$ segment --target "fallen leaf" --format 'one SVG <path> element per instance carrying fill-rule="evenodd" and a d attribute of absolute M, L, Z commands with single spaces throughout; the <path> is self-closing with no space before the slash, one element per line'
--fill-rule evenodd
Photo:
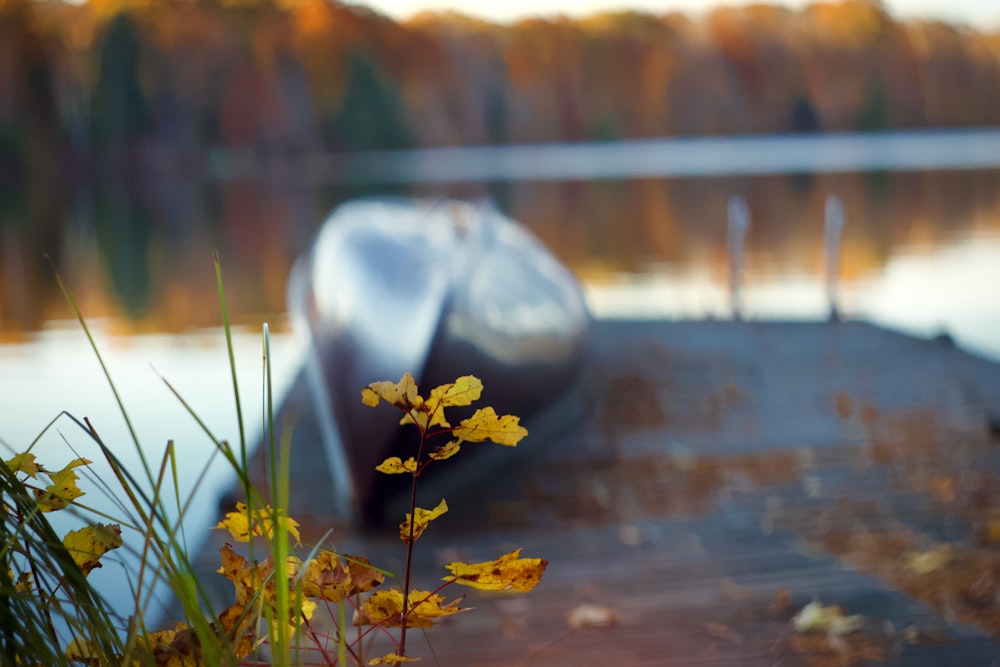
<path fill-rule="evenodd" d="M 927 575 L 945 566 L 951 561 L 953 556 L 952 551 L 948 545 L 941 545 L 932 549 L 920 552 L 910 551 L 903 554 L 906 569 L 915 574 L 920 575 Z"/>
<path fill-rule="evenodd" d="M 836 637 L 846 635 L 860 630 L 864 623 L 864 618 L 860 615 L 845 616 L 841 608 L 835 605 L 825 606 L 814 600 L 806 605 L 792 620 L 793 626 L 798 633 L 823 632 L 829 636 Z"/>
<path fill-rule="evenodd" d="M 603 628 L 610 627 L 618 622 L 618 614 L 613 610 L 604 606 L 588 603 L 584 603 L 572 609 L 567 616 L 567 623 L 571 629 L 576 630 L 587 628 Z"/>
<path fill-rule="evenodd" d="M 401 656 L 395 653 L 391 653 L 379 658 L 375 658 L 369 661 L 368 665 L 393 665 L 408 661 L 418 660 L 420 658 L 416 658 L 405 656 Z"/>

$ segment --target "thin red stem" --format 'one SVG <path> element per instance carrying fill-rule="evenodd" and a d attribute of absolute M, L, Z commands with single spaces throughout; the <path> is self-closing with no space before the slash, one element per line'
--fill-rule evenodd
<path fill-rule="evenodd" d="M 409 595 L 413 553 L 416 516 L 417 481 L 419 477 L 419 466 L 417 472 L 412 473 L 409 532 L 407 543 L 407 550 L 404 576 L 403 599 L 403 610 L 401 616 L 401 624 L 400 641 L 398 655 L 405 656 L 408 623 L 407 618 L 410 611 L 408 596 Z M 427 435 L 424 429 L 420 428 L 420 441 L 416 460 L 419 465 Z"/>

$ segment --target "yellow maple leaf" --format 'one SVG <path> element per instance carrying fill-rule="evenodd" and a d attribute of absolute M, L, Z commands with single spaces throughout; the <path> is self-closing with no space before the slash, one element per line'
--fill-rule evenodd
<path fill-rule="evenodd" d="M 532 590 L 540 581 L 548 562 L 540 558 L 519 558 L 522 549 L 518 548 L 493 561 L 471 564 L 456 562 L 450 563 L 445 566 L 453 575 L 442 580 L 484 590 L 509 590 L 526 592 Z"/>
<path fill-rule="evenodd" d="M 414 542 L 420 537 L 430 522 L 447 512 L 448 508 L 446 501 L 443 498 L 438 505 L 432 510 L 416 507 L 414 513 L 416 518 L 413 522 L 413 533 L 412 538 Z M 400 524 L 399 529 L 400 539 L 406 543 L 410 543 L 411 519 L 411 514 L 407 512 L 405 521 Z"/>
<path fill-rule="evenodd" d="M 426 415 L 421 425 L 425 429 L 433 426 L 450 427 L 444 413 L 444 408 L 455 406 L 468 406 L 480 398 L 483 387 L 482 382 L 473 375 L 460 376 L 455 382 L 441 385 L 432 390 L 428 399 L 420 408 L 420 412 Z"/>
<path fill-rule="evenodd" d="M 460 444 L 458 440 L 453 440 L 428 454 L 429 458 L 436 460 L 444 460 L 452 457 L 460 451 Z"/>
<path fill-rule="evenodd" d="M 376 592 L 365 601 L 355 617 L 355 625 L 380 625 L 384 627 L 400 627 L 403 610 L 403 593 L 395 588 Z M 411 627 L 430 627 L 441 617 L 468 610 L 458 607 L 461 597 L 443 606 L 444 596 L 420 590 L 411 590 L 408 597 L 410 608 L 407 617 L 407 625 Z"/>
<path fill-rule="evenodd" d="M 472 375 L 458 377 L 454 382 L 441 385 L 431 391 L 429 402 L 433 402 L 436 406 L 445 407 L 470 405 L 481 397 L 483 386 L 482 382 L 476 377 Z"/>
<path fill-rule="evenodd" d="M 393 474 L 414 473 L 418 470 L 418 465 L 416 461 L 413 457 L 409 457 L 405 462 L 399 457 L 389 457 L 376 467 L 376 470 L 385 474 Z"/>
<path fill-rule="evenodd" d="M 221 566 L 217 571 L 234 584 L 237 604 L 247 607 L 257 599 L 269 596 L 273 600 L 273 580 L 271 576 L 274 570 L 274 563 L 270 557 L 252 567 L 249 561 L 235 552 L 229 544 L 225 544 L 220 549 Z M 267 589 L 263 589 L 264 582 L 269 582 Z"/>
<path fill-rule="evenodd" d="M 237 601 L 246 604 L 258 597 L 273 602 L 276 576 L 272 576 L 276 568 L 272 557 L 268 557 L 262 561 L 254 563 L 253 571 L 249 561 L 232 550 L 232 546 L 227 543 L 220 550 L 221 565 L 217 572 L 233 582 L 237 590 Z M 285 561 L 284 573 L 286 582 L 296 577 L 302 563 L 295 555 L 289 555 Z"/>
<path fill-rule="evenodd" d="M 220 615 L 220 622 L 231 637 L 242 637 L 248 630 L 252 621 L 266 609 L 271 635 L 277 635 L 276 592 L 276 582 L 281 581 L 285 586 L 289 586 L 289 579 L 294 577 L 300 563 L 294 556 L 286 560 L 284 576 L 274 575 L 275 568 L 273 559 L 269 557 L 263 561 L 252 566 L 248 560 L 235 553 L 228 543 L 219 550 L 222 564 L 218 572 L 233 583 L 237 602 Z M 310 619 L 317 605 L 312 600 L 299 596 L 298 605 L 294 604 L 295 596 L 291 597 L 293 604 L 289 611 L 287 636 L 291 636 L 305 620 Z M 247 613 L 247 609 L 254 609 L 252 614 Z"/>
<path fill-rule="evenodd" d="M 387 381 L 375 382 L 362 389 L 362 403 L 374 408 L 382 400 L 404 411 L 408 411 L 423 404 L 423 400 L 417 393 L 417 387 L 411 374 L 407 371 L 398 383 Z"/>
<path fill-rule="evenodd" d="M 339 558 L 337 554 L 327 551 L 323 551 L 308 563 L 303 578 L 303 592 L 307 597 L 322 599 L 331 602 L 339 602 L 360 593 L 369 591 L 384 582 L 384 574 L 369 566 L 367 559 L 352 557 L 346 561 Z"/>
<path fill-rule="evenodd" d="M 401 656 L 395 653 L 390 653 L 378 658 L 373 658 L 367 663 L 370 665 L 393 665 L 408 661 L 420 660 L 416 658 L 405 656 Z"/>
<path fill-rule="evenodd" d="M 386 573 L 371 565 L 367 558 L 348 555 L 344 555 L 343 558 L 346 563 L 351 576 L 352 586 L 350 590 L 350 595 L 353 596 L 359 593 L 366 592 L 375 588 L 383 583 L 385 579 Z"/>
<path fill-rule="evenodd" d="M 354 619 L 354 626 L 373 625 L 382 625 L 386 627 L 397 627 L 401 625 L 401 616 L 403 609 L 403 597 L 401 591 L 394 589 L 376 592 L 364 601 L 360 609 L 355 612 Z"/>
<path fill-rule="evenodd" d="M 252 653 L 255 643 L 255 635 L 253 628 L 256 621 L 256 615 L 247 612 L 246 607 L 237 603 L 230 606 L 219 615 L 219 622 L 232 644 L 234 654 L 237 659 L 241 659 Z"/>
<path fill-rule="evenodd" d="M 226 513 L 225 519 L 219 522 L 214 529 L 227 529 L 235 540 L 242 542 L 248 542 L 251 535 L 272 539 L 274 535 L 274 523 L 276 522 L 290 535 L 298 542 L 300 541 L 299 524 L 293 518 L 282 516 L 274 517 L 274 511 L 268 506 L 257 508 L 248 513 L 246 503 L 236 502 L 236 511 Z"/>
<path fill-rule="evenodd" d="M 40 510 L 44 513 L 64 509 L 76 499 L 86 494 L 75 484 L 79 478 L 74 468 L 87 465 L 92 462 L 84 458 L 77 458 L 72 461 L 61 470 L 49 474 L 51 484 L 44 489 L 34 489 L 35 498 Z"/>
<path fill-rule="evenodd" d="M 528 434 L 527 430 L 519 424 L 521 418 L 511 415 L 498 416 L 492 407 L 478 409 L 470 418 L 461 421 L 460 426 L 453 430 L 453 435 L 459 438 L 459 443 L 466 441 L 475 442 L 490 440 L 498 444 L 514 446 Z"/>
<path fill-rule="evenodd" d="M 36 478 L 38 473 L 42 469 L 36 462 L 36 458 L 34 454 L 25 452 L 16 455 L 5 462 L 13 473 L 23 473 L 32 478 Z"/>
<path fill-rule="evenodd" d="M 409 594 L 409 601 L 410 609 L 407 620 L 408 624 L 417 627 L 428 627 L 434 624 L 437 619 L 468 610 L 468 608 L 462 608 L 458 606 L 463 598 L 457 598 L 446 604 L 442 604 L 444 600 L 444 596 L 421 590 L 411 590 Z"/>
<path fill-rule="evenodd" d="M 110 550 L 122 546 L 121 527 L 116 524 L 105 525 L 98 523 L 78 530 L 70 531 L 63 539 L 63 543 L 69 553 L 85 575 L 89 574 L 93 569 L 101 567 L 100 558 Z"/>

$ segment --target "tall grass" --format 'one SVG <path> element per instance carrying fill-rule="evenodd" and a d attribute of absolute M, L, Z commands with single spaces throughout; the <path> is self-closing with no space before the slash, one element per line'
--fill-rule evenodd
<path fill-rule="evenodd" d="M 94 656 L 103 664 L 112 664 L 111 659 L 125 652 L 122 639 L 102 598 L 91 586 L 44 514 L 39 511 L 35 497 L 5 462 L 0 461 L 0 493 L 3 499 L 3 520 L 0 524 L 0 642 L 0 666 L 33 664 L 63 665 L 68 663 L 62 642 L 67 634 L 89 638 Z"/>
<path fill-rule="evenodd" d="M 407 553 L 404 581 L 362 559 L 322 548 L 328 534 L 301 559 L 292 545 L 299 546 L 298 524 L 289 517 L 291 427 L 275 425 L 269 327 L 263 325 L 262 440 L 270 474 L 260 489 L 249 473 L 249 451 L 219 257 L 214 258 L 239 434 L 236 446 L 218 437 L 168 380 L 163 381 L 213 445 L 213 453 L 186 497 L 182 497 L 177 452 L 170 441 L 155 466 L 137 434 L 123 400 L 86 322 L 67 286 L 56 276 L 101 367 L 129 431 L 140 464 L 137 474 L 127 469 L 89 421 L 65 415 L 94 446 L 110 472 L 87 478 L 113 501 L 113 514 L 85 504 L 76 481 L 92 462 L 79 455 L 61 470 L 41 467 L 32 452 L 41 435 L 26 450 L 0 463 L 3 522 L 0 555 L 0 665 L 166 665 L 170 667 L 265 664 L 287 667 L 308 664 L 364 664 L 376 637 L 387 638 L 394 648 L 372 664 L 395 664 L 406 659 L 408 626 L 424 630 L 440 618 L 462 611 L 458 599 L 446 604 L 440 591 L 454 584 L 494 590 L 529 590 L 537 584 L 547 563 L 541 558 L 519 558 L 519 549 L 488 563 L 446 565 L 451 574 L 429 592 L 414 588 L 411 576 L 413 545 L 431 521 L 448 511 L 444 499 L 433 511 L 416 507 L 416 483 L 422 469 L 456 455 L 462 444 L 487 441 L 513 446 L 528 433 L 513 415 L 500 416 L 487 407 L 452 427 L 444 417 L 444 408 L 469 405 L 480 397 L 482 382 L 470 375 L 434 389 L 424 401 L 408 372 L 399 383 L 377 382 L 362 389 L 363 402 L 372 407 L 384 401 L 405 412 L 404 422 L 418 427 L 416 454 L 405 462 L 392 456 L 375 469 L 385 474 L 409 474 L 413 476 L 410 510 L 398 531 Z M 238 542 L 246 542 L 250 554 L 244 558 L 227 544 L 220 549 L 221 573 L 235 586 L 234 603 L 217 611 L 193 560 L 182 528 L 212 462 L 220 456 L 231 467 L 246 500 L 218 524 Z M 123 545 L 135 566 L 125 572 L 131 596 L 128 611 L 118 616 L 87 575 L 107 552 Z M 157 591 L 166 588 L 181 619 L 173 629 L 148 627 Z M 76 514 L 85 527 L 60 536 L 48 514 L 60 511 Z M 396 581 L 396 587 L 361 598 L 389 578 Z M 441 436 L 452 441 L 431 450 L 428 438 Z M 312 621 L 317 609 L 327 613 L 326 623 Z M 390 629 L 399 628 L 398 640 Z"/>
<path fill-rule="evenodd" d="M 236 373 L 236 362 L 219 258 L 214 258 L 239 431 L 237 447 L 216 436 L 173 386 L 163 380 L 207 436 L 215 450 L 186 497 L 181 497 L 178 463 L 173 442 L 169 442 L 156 464 L 139 438 L 127 408 L 88 325 L 72 293 L 57 272 L 55 277 L 74 313 L 111 390 L 140 463 L 136 471 L 127 469 L 90 422 L 62 413 L 94 445 L 110 471 L 110 479 L 90 477 L 113 502 L 114 517 L 76 500 L 65 510 L 88 522 L 95 518 L 120 524 L 134 570 L 126 573 L 131 594 L 127 615 L 121 616 L 83 572 L 45 511 L 39 510 L 37 483 L 0 460 L 0 494 L 3 498 L 0 557 L 0 666 L 37 664 L 157 664 L 155 629 L 147 626 L 157 602 L 154 596 L 165 589 L 180 612 L 187 641 L 197 646 L 199 663 L 236 666 L 239 662 L 206 589 L 196 569 L 182 527 L 213 460 L 221 456 L 234 471 L 251 509 L 266 504 L 249 475 L 247 438 Z M 265 324 L 263 335 L 265 384 L 262 393 L 266 407 L 264 431 L 270 454 L 279 459 L 270 485 L 278 491 L 278 503 L 287 502 L 288 443 L 275 443 L 274 433 L 269 330 Z M 268 545 L 277 561 L 287 555 L 288 533 L 280 528 Z M 15 454 L 31 454 L 54 420 L 25 451 Z"/>

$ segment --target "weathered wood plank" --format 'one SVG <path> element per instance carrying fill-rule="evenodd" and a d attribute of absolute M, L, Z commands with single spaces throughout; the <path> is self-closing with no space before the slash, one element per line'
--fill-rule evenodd
<path fill-rule="evenodd" d="M 581 389 L 550 421 L 528 425 L 533 437 L 517 450 L 499 447 L 452 478 L 433 480 L 421 492 L 425 507 L 446 496 L 452 509 L 418 544 L 417 579 L 430 585 L 449 559 L 487 560 L 516 545 L 551 562 L 541 586 L 528 596 L 469 595 L 472 611 L 428 631 L 434 654 L 417 638 L 412 652 L 445 665 L 841 665 L 877 656 L 884 662 L 909 665 L 988 664 L 1000 658 L 993 639 L 1000 630 L 1000 452 L 988 422 L 1000 409 L 1000 367 L 942 343 L 920 341 L 864 324 L 599 322 Z M 323 508 L 326 466 L 302 385 L 295 387 L 284 409 L 299 416 L 293 440 L 294 494 L 291 511 L 315 540 L 333 525 L 336 546 L 398 571 L 403 547 L 389 537 L 355 534 Z M 788 619 L 813 599 L 866 615 L 865 633 L 840 641 L 796 636 Z M 567 617 L 583 603 L 610 610 L 610 628 L 571 628 Z"/>

